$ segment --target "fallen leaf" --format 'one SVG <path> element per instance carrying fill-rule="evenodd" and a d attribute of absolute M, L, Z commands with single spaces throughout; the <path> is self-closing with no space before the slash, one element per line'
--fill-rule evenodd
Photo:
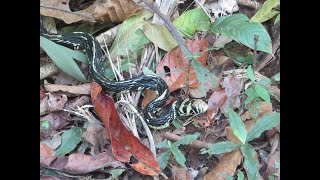
<path fill-rule="evenodd" d="M 62 20 L 66 23 L 69 24 L 80 21 L 81 20 L 89 20 L 93 21 L 96 19 L 89 13 L 84 11 L 80 11 L 76 13 L 72 13 L 72 11 L 70 9 L 69 4 L 70 0 L 40 0 L 40 14 L 44 16 L 47 16 L 57 18 Z"/>
<path fill-rule="evenodd" d="M 82 136 L 84 140 L 93 145 L 93 152 L 96 154 L 98 154 L 103 148 L 106 144 L 107 143 L 106 140 L 107 138 L 106 131 L 103 127 L 99 125 L 89 124 L 89 125 L 86 132 L 84 132 Z"/>
<path fill-rule="evenodd" d="M 210 97 L 208 101 L 207 119 L 211 122 L 209 123 L 213 123 L 215 119 L 214 119 L 217 114 L 217 113 L 219 109 L 224 103 L 227 99 L 227 95 L 225 89 L 219 89 L 215 91 L 214 91 L 212 95 Z"/>
<path fill-rule="evenodd" d="M 54 176 L 43 176 L 39 179 L 42 180 L 60 180 L 60 179 Z"/>
<path fill-rule="evenodd" d="M 142 12 L 144 10 L 132 0 L 111 0 L 109 1 L 95 1 L 98 3 L 93 4 L 92 11 L 88 8 L 87 12 L 92 12 L 92 14 L 98 22 L 102 23 L 113 22 L 121 22 L 125 20 L 134 15 L 136 15 Z"/>
<path fill-rule="evenodd" d="M 66 85 L 54 84 L 50 84 L 44 85 L 44 88 L 49 92 L 55 92 L 60 91 L 67 92 L 73 94 L 84 94 L 89 95 L 90 93 L 91 87 L 91 83 L 84 83 L 86 84 L 74 85 Z"/>
<path fill-rule="evenodd" d="M 51 149 L 56 149 L 61 143 L 61 138 L 60 134 L 56 132 L 53 136 L 47 139 L 41 141 L 41 143 L 48 145 Z"/>
<path fill-rule="evenodd" d="M 72 174 L 83 174 L 95 171 L 95 170 L 106 167 L 111 167 L 115 168 L 117 167 L 121 167 L 125 168 L 124 164 L 123 164 L 115 159 L 112 155 L 111 151 L 107 151 L 94 156 L 90 155 L 87 155 L 79 153 L 75 153 L 68 156 L 64 156 L 59 158 L 53 163 L 51 167 L 53 167 L 59 170 Z"/>
<path fill-rule="evenodd" d="M 219 162 L 212 171 L 204 176 L 204 180 L 223 180 L 227 179 L 223 176 L 223 174 L 227 174 L 233 176 L 236 172 L 237 166 L 239 166 L 241 162 L 242 156 L 241 151 L 238 149 L 236 149 L 231 152 L 227 153 L 224 153 L 221 157 L 220 161 Z"/>
<path fill-rule="evenodd" d="M 94 22 L 96 20 L 101 23 L 114 22 L 114 23 L 121 22 L 125 20 L 134 15 L 141 13 L 143 9 L 131 0 L 124 0 L 102 1 L 96 1 L 90 6 L 83 10 L 74 13 L 71 11 L 69 6 L 70 0 L 41 0 L 40 3 L 41 6 L 40 11 L 41 15 L 53 17 L 63 20 L 65 23 L 69 24 L 83 20 L 92 21 Z"/>
<path fill-rule="evenodd" d="M 43 100 L 46 96 L 45 92 L 46 94 L 46 92 L 44 88 L 42 87 L 44 86 L 40 86 L 40 100 Z"/>
<path fill-rule="evenodd" d="M 169 88 L 170 92 L 179 89 L 183 87 L 187 79 L 188 75 L 188 71 L 189 61 L 185 59 L 183 54 L 179 46 L 178 46 L 173 49 L 161 60 L 156 69 L 157 74 L 163 75 L 160 77 L 165 80 Z M 205 67 L 207 58 L 209 52 L 205 51 L 208 47 L 208 42 L 206 38 L 201 40 L 186 41 L 186 44 L 191 52 L 193 53 L 200 52 L 204 52 L 196 59 Z M 191 67 L 189 77 L 189 87 L 194 88 L 198 87 L 199 83 L 197 80 L 194 68 Z"/>
<path fill-rule="evenodd" d="M 78 96 L 77 98 L 70 100 L 65 104 L 65 108 L 69 110 L 73 110 L 77 108 L 79 105 L 80 107 L 84 105 L 89 104 L 90 99 L 89 98 L 88 96 Z"/>
<path fill-rule="evenodd" d="M 273 173 L 278 173 L 280 176 L 280 169 L 277 169 L 275 165 L 275 163 L 280 163 L 280 151 L 277 151 L 272 154 L 270 154 L 270 155 L 267 162 L 268 162 L 268 164 L 265 176 L 267 180 L 267 178 L 268 176 Z M 280 178 L 279 175 L 276 179 L 277 180 L 281 179 Z"/>
<path fill-rule="evenodd" d="M 61 85 L 75 85 L 79 84 L 79 81 L 74 78 L 66 73 L 62 71 L 60 71 L 55 80 L 54 84 Z"/>
<path fill-rule="evenodd" d="M 271 113 L 272 111 L 272 104 L 264 101 L 262 101 L 260 107 L 259 115 L 258 115 L 257 119 L 259 119 L 267 113 Z M 252 119 L 252 117 L 249 111 L 246 111 L 242 116 L 241 114 L 241 118 L 243 121 L 248 119 Z"/>
<path fill-rule="evenodd" d="M 63 111 L 58 111 L 60 112 L 54 112 L 40 118 L 40 121 L 48 120 L 52 126 L 53 131 L 54 130 L 57 130 L 62 128 L 64 127 L 68 124 L 67 119 L 71 118 L 70 117 L 69 114 Z"/>
<path fill-rule="evenodd" d="M 48 96 L 47 96 L 43 99 L 40 101 L 40 116 L 43 115 L 48 114 L 48 113 L 60 110 L 62 110 L 64 106 L 67 101 L 68 100 L 66 95 L 64 94 L 60 94 L 48 93 Z"/>
<path fill-rule="evenodd" d="M 160 166 L 155 157 L 150 150 L 144 145 L 130 132 L 126 128 L 123 124 L 115 108 L 113 99 L 103 93 L 100 85 L 94 82 L 92 86 L 91 96 L 95 110 L 100 118 L 104 124 L 111 141 L 112 151 L 116 159 L 122 162 L 128 162 L 131 167 L 137 171 L 143 174 L 148 175 L 158 175 L 160 171 Z"/>
<path fill-rule="evenodd" d="M 182 180 L 193 180 L 193 177 L 190 171 L 189 171 L 185 168 L 181 166 L 173 166 L 171 170 L 173 179 Z"/>
<path fill-rule="evenodd" d="M 204 179 L 207 180 L 225 180 L 225 177 L 221 175 L 223 174 L 227 174 L 233 176 L 235 173 L 238 165 L 240 165 L 242 158 L 242 154 L 239 148 L 228 153 L 224 153 L 221 157 L 221 158 L 219 162 L 211 172 L 205 175 Z M 227 140 L 231 141 L 237 144 L 241 144 L 241 142 L 234 134 L 231 128 L 230 127 L 226 127 L 227 136 Z"/>
<path fill-rule="evenodd" d="M 222 88 L 223 86 L 226 92 L 227 98 L 227 99 L 224 104 L 220 107 L 221 112 L 227 117 L 228 117 L 228 110 L 229 108 L 234 109 L 236 109 L 240 107 L 240 101 L 239 97 L 242 87 L 240 81 L 236 76 L 237 75 L 229 74 L 224 80 L 222 83 Z"/>
<path fill-rule="evenodd" d="M 40 164 L 43 166 L 50 166 L 51 162 L 57 158 L 54 154 L 53 148 L 52 150 L 48 145 L 41 143 L 40 144 Z"/>

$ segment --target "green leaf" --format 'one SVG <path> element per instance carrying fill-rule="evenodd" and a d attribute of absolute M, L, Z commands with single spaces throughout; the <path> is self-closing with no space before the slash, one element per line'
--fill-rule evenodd
<path fill-rule="evenodd" d="M 270 103 L 270 96 L 267 90 L 268 89 L 266 89 L 262 86 L 258 84 L 254 84 L 256 85 L 254 86 L 256 94 L 262 98 L 264 100 Z"/>
<path fill-rule="evenodd" d="M 262 132 L 263 132 L 267 130 L 271 129 L 277 126 L 280 122 L 280 114 L 278 113 L 270 113 L 265 115 L 252 127 L 252 128 L 250 132 L 248 134 L 247 138 L 247 142 L 248 142 L 260 136 Z"/>
<path fill-rule="evenodd" d="M 250 103 L 256 98 L 256 94 L 252 86 L 250 86 L 245 92 L 246 95 L 248 96 L 246 100 L 245 101 L 245 105 L 246 105 Z"/>
<path fill-rule="evenodd" d="M 231 109 L 229 109 L 229 116 L 230 126 L 232 129 L 234 133 L 244 145 L 245 141 L 246 142 L 247 131 L 243 122 L 239 116 L 238 116 L 236 112 Z"/>
<path fill-rule="evenodd" d="M 280 5 L 280 0 L 266 0 L 259 11 L 251 18 L 251 21 L 258 22 L 262 23 L 270 19 L 276 15 L 279 14 L 279 11 L 276 11 L 272 9 L 276 7 L 279 5 Z"/>
<path fill-rule="evenodd" d="M 57 150 L 56 151 L 55 155 L 58 156 L 63 156 L 68 153 L 72 151 L 77 145 L 81 140 L 81 132 L 80 128 L 76 127 L 71 129 L 70 129 L 64 132 L 61 137 L 61 144 Z"/>
<path fill-rule="evenodd" d="M 252 68 L 250 64 L 247 69 L 246 73 L 249 79 L 253 82 L 255 81 L 255 76 Z"/>
<path fill-rule="evenodd" d="M 239 170 L 237 174 L 237 180 L 244 180 L 244 176 L 243 172 Z"/>
<path fill-rule="evenodd" d="M 206 76 L 208 76 L 208 79 L 210 79 L 213 86 L 218 83 L 216 79 L 213 74 L 212 74 L 204 67 L 202 65 L 199 61 L 195 60 L 193 60 L 192 59 L 191 64 L 194 69 L 198 80 L 200 84 L 200 88 L 198 89 L 202 92 L 205 91 Z"/>
<path fill-rule="evenodd" d="M 48 120 L 43 120 L 45 121 L 41 121 L 41 126 L 45 128 L 45 129 L 49 129 L 50 128 L 50 124 Z"/>
<path fill-rule="evenodd" d="M 259 165 L 258 161 L 256 160 L 255 159 L 256 154 L 257 154 L 254 149 L 250 144 L 245 144 L 241 146 L 241 151 L 244 157 L 244 166 L 247 172 L 248 180 L 257 180 L 259 179 L 257 175 L 258 175 Z"/>
<path fill-rule="evenodd" d="M 168 140 L 165 140 L 161 142 L 156 145 L 157 148 L 169 148 L 170 147 L 168 143 Z"/>
<path fill-rule="evenodd" d="M 156 75 L 156 73 L 155 73 L 151 70 L 148 68 L 144 66 L 143 65 L 142 70 L 143 74 L 147 75 L 146 74 Z"/>
<path fill-rule="evenodd" d="M 178 147 L 178 146 L 182 145 L 186 145 L 197 139 L 199 137 L 200 133 L 196 133 L 192 135 L 187 135 L 183 137 L 184 138 L 174 143 L 173 144 Z"/>
<path fill-rule="evenodd" d="M 220 154 L 233 151 L 234 150 L 240 147 L 240 145 L 238 144 L 233 143 L 235 142 L 230 141 L 226 141 L 224 142 L 220 142 L 212 144 L 211 144 L 209 149 L 208 150 L 204 149 L 201 149 L 201 154 L 206 154 L 204 153 L 213 154 Z"/>
<path fill-rule="evenodd" d="M 280 13 L 279 13 L 275 20 L 274 25 L 278 23 L 280 20 Z"/>
<path fill-rule="evenodd" d="M 182 166 L 186 168 L 185 162 L 186 162 L 185 156 L 184 155 L 178 148 L 174 143 L 172 143 L 171 150 L 171 151 L 174 156 L 176 161 Z"/>
<path fill-rule="evenodd" d="M 74 59 L 78 60 L 82 62 L 86 62 L 87 64 L 87 57 L 83 54 L 65 47 L 57 44 L 44 37 L 40 36 L 40 45 L 42 48 L 48 55 L 52 60 L 55 65 L 64 72 L 78 80 L 82 82 L 86 82 L 87 81 L 84 76 L 77 64 L 75 63 Z"/>
<path fill-rule="evenodd" d="M 254 100 L 256 101 L 252 101 L 249 105 L 248 103 L 248 108 L 251 115 L 253 119 L 256 119 L 258 116 L 260 111 L 261 103 L 260 101 Z"/>
<path fill-rule="evenodd" d="M 120 176 L 123 172 L 125 172 L 126 169 L 112 169 L 110 172 L 113 178 Z"/>
<path fill-rule="evenodd" d="M 271 38 L 270 37 L 268 33 L 261 23 L 255 22 L 250 22 L 248 18 L 245 15 L 241 14 L 233 14 L 235 15 L 227 16 L 223 16 L 219 18 L 212 24 L 211 29 L 213 32 L 221 34 L 228 36 L 236 41 L 241 43 L 246 46 L 252 49 L 255 47 L 254 34 L 258 35 L 257 50 L 266 52 L 270 54 L 272 54 Z"/>
<path fill-rule="evenodd" d="M 271 80 L 268 78 L 264 78 L 260 80 L 256 83 L 263 86 L 265 86 L 271 83 Z"/>
<path fill-rule="evenodd" d="M 162 49 L 168 52 L 178 45 L 173 37 L 166 27 L 155 24 L 148 23 L 143 26 L 143 31 L 147 38 L 157 46 Z"/>
<path fill-rule="evenodd" d="M 275 81 L 280 81 L 280 72 L 278 73 L 271 78 L 272 79 Z"/>
<path fill-rule="evenodd" d="M 229 174 L 224 173 L 220 173 L 220 175 L 226 178 L 226 180 L 233 180 L 233 176 Z"/>
<path fill-rule="evenodd" d="M 146 11 L 145 12 L 139 15 L 134 16 L 124 21 L 121 26 L 114 41 L 110 50 L 110 54 L 113 55 L 126 55 L 130 52 L 135 52 L 145 44 L 149 42 L 147 37 L 143 34 L 142 30 L 141 30 L 147 19 L 148 19 L 153 16 L 150 12 Z"/>
<path fill-rule="evenodd" d="M 171 151 L 166 151 L 162 153 L 157 157 L 157 159 L 160 165 L 160 167 L 162 170 L 165 169 L 165 168 L 167 165 L 169 159 L 171 155 Z"/>
<path fill-rule="evenodd" d="M 196 30 L 203 31 L 208 31 L 210 28 L 210 19 L 203 10 L 202 8 L 194 8 L 196 9 L 189 10 L 185 12 L 176 19 L 173 21 L 173 25 L 180 31 L 190 36 L 193 36 Z"/>

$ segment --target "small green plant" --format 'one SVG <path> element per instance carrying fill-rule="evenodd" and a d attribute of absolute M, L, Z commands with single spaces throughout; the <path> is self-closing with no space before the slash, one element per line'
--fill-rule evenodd
<path fill-rule="evenodd" d="M 177 162 L 178 163 L 182 166 L 186 168 L 186 167 L 185 163 L 186 159 L 183 153 L 179 150 L 179 146 L 188 144 L 192 141 L 196 140 L 200 134 L 201 133 L 196 133 L 192 135 L 188 135 L 184 136 L 184 138 L 180 140 L 175 142 L 171 142 L 170 140 L 166 140 L 159 143 L 156 147 L 158 148 L 162 148 L 166 149 L 165 152 L 161 153 L 158 157 L 157 159 L 160 164 L 161 169 L 164 169 L 167 165 L 168 161 L 172 154 Z"/>
<path fill-rule="evenodd" d="M 254 180 L 258 179 L 258 175 L 259 163 L 254 159 L 257 154 L 253 146 L 248 143 L 256 138 L 260 136 L 262 132 L 263 132 L 277 126 L 280 122 L 280 113 L 269 113 L 264 115 L 256 124 L 252 126 L 251 131 L 247 132 L 243 122 L 236 112 L 229 108 L 229 114 L 230 126 L 233 130 L 234 134 L 236 135 L 241 142 L 241 144 L 237 144 L 231 141 L 227 141 L 211 144 L 209 150 L 203 149 L 201 151 L 201 155 L 206 153 L 211 154 L 220 154 L 233 151 L 234 150 L 240 148 L 245 160 L 244 161 L 244 166 L 247 171 L 248 180 Z M 240 176 L 238 173 L 238 179 L 242 176 L 240 172 Z"/>
<path fill-rule="evenodd" d="M 268 90 L 264 87 L 272 81 L 268 78 L 261 79 L 260 81 L 256 81 L 252 67 L 249 65 L 247 69 L 247 75 L 251 82 L 251 85 L 245 90 L 245 94 L 248 96 L 246 100 L 245 99 L 245 104 L 248 108 L 250 113 L 251 114 L 253 119 L 255 119 L 258 117 L 260 109 L 261 103 L 263 100 L 270 103 L 270 96 Z"/>

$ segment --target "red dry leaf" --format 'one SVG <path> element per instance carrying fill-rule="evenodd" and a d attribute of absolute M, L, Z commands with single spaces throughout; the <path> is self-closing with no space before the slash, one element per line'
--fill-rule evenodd
<path fill-rule="evenodd" d="M 124 162 L 128 162 L 132 168 L 141 173 L 147 175 L 157 175 L 161 172 L 159 164 L 155 157 L 150 150 L 137 139 L 133 134 L 128 131 L 121 121 L 119 116 L 115 108 L 113 99 L 102 92 L 101 86 L 96 83 L 93 83 L 92 86 L 91 96 L 93 103 L 94 108 L 100 118 L 104 124 L 111 141 L 112 150 L 113 154 L 117 160 Z"/>
<path fill-rule="evenodd" d="M 165 80 L 169 88 L 170 92 L 180 88 L 184 85 L 188 75 L 188 71 L 189 61 L 184 58 L 184 55 L 178 45 L 173 49 L 161 60 L 156 69 L 157 73 L 163 75 L 161 78 Z M 204 67 L 206 64 L 206 60 L 208 55 L 208 51 L 204 51 L 208 48 L 208 42 L 206 38 L 201 40 L 197 40 L 187 41 L 187 45 L 189 49 L 192 53 L 203 52 L 197 59 Z M 199 84 L 197 80 L 196 75 L 193 68 L 191 68 L 189 78 L 189 87 L 195 88 L 199 86 Z"/>
<path fill-rule="evenodd" d="M 55 153 L 53 149 L 51 149 L 48 145 L 41 143 L 40 144 L 40 164 L 43 166 L 48 166 L 50 165 L 52 161 L 56 159 L 56 156 L 53 154 Z"/>
<path fill-rule="evenodd" d="M 214 119 L 219 109 L 224 103 L 227 99 L 227 95 L 225 89 L 219 89 L 215 91 L 214 91 L 212 95 L 210 97 L 208 101 L 208 105 L 207 118 L 210 122 L 211 123 L 215 122 L 214 121 Z"/>

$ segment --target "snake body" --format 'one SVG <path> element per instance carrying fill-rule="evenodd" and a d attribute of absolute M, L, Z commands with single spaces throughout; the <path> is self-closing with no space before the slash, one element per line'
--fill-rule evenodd
<path fill-rule="evenodd" d="M 117 93 L 121 93 L 133 91 L 141 91 L 147 89 L 153 90 L 158 96 L 144 108 L 143 113 L 147 123 L 152 129 L 162 129 L 168 127 L 172 121 L 176 118 L 178 114 L 185 115 L 192 113 L 201 113 L 207 110 L 207 104 L 199 99 L 194 104 L 195 100 L 190 101 L 186 100 L 182 102 L 176 101 L 171 104 L 167 112 L 163 115 L 158 115 L 169 96 L 169 90 L 165 81 L 159 77 L 152 75 L 142 75 L 121 81 L 109 81 L 104 75 L 104 69 L 102 65 L 102 60 L 103 52 L 100 45 L 92 35 L 84 32 L 71 32 L 58 35 L 59 34 L 50 34 L 40 23 L 40 35 L 56 43 L 75 50 L 82 50 L 87 56 L 89 60 L 89 74 L 91 78 L 99 84 L 105 91 L 109 91 Z"/>

